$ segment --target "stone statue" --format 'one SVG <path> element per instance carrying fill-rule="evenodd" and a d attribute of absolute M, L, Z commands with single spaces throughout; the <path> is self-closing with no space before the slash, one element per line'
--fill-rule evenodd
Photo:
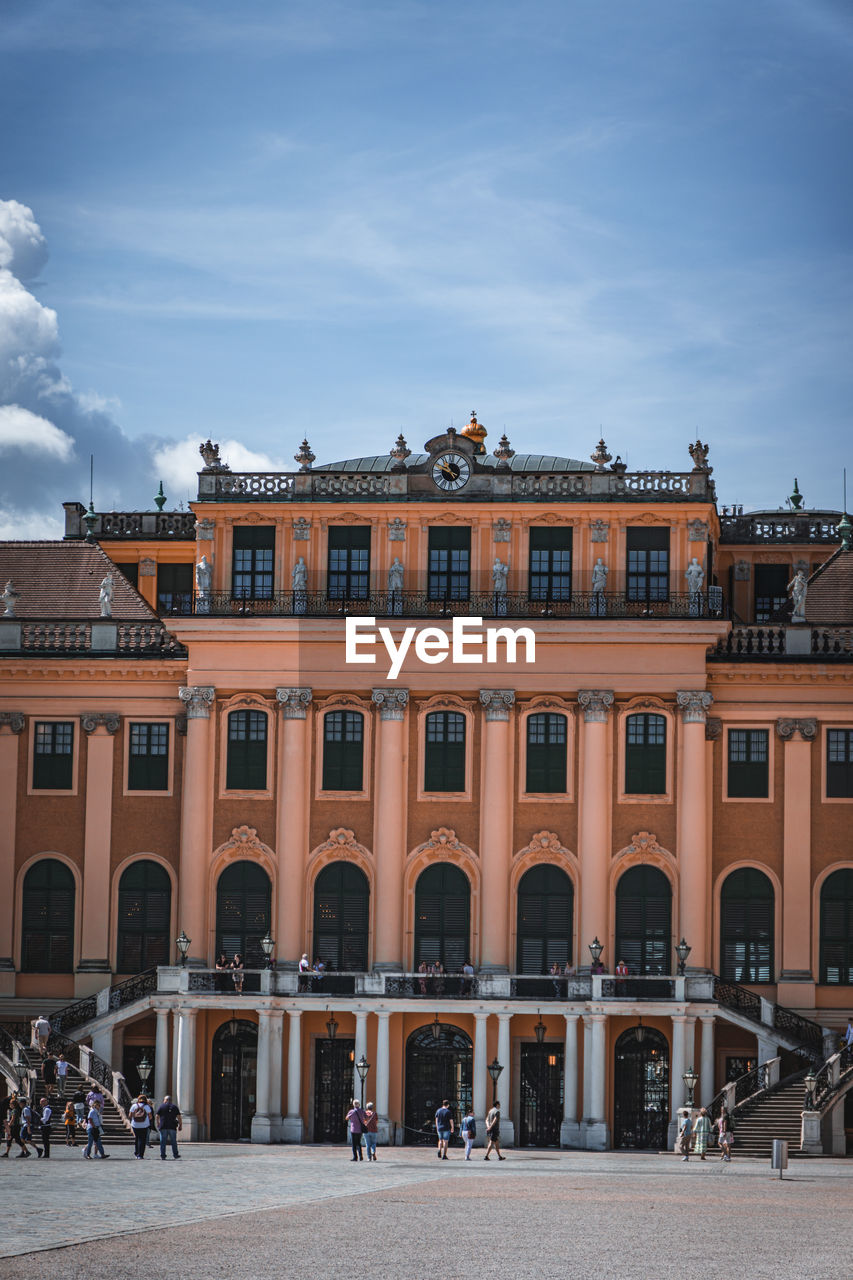
<path fill-rule="evenodd" d="M 395 558 L 388 571 L 388 590 L 391 594 L 403 592 L 404 583 L 404 567 L 398 556 Z"/>
<path fill-rule="evenodd" d="M 793 606 L 792 622 L 806 622 L 805 607 L 808 586 L 806 576 L 802 570 L 798 570 L 792 580 L 787 587 L 787 591 L 791 594 Z"/>
<path fill-rule="evenodd" d="M 111 618 L 114 590 L 113 577 L 111 573 L 107 573 L 100 585 L 99 596 L 100 616 L 103 618 Z"/>
<path fill-rule="evenodd" d="M 693 557 L 684 573 L 687 580 L 689 594 L 697 594 L 701 591 L 705 576 L 704 571 L 697 558 Z"/>
<path fill-rule="evenodd" d="M 5 606 L 4 616 L 8 618 L 13 618 L 16 616 L 15 611 L 15 602 L 20 595 L 15 589 L 12 580 L 7 581 L 3 595 L 3 599 Z"/>
<path fill-rule="evenodd" d="M 212 564 L 205 554 L 197 564 L 195 572 L 197 591 L 200 599 L 207 599 L 211 590 L 212 578 Z"/>
<path fill-rule="evenodd" d="M 505 595 L 507 591 L 507 584 L 509 568 L 508 565 L 501 561 L 499 557 L 496 557 L 492 568 L 493 590 L 496 595 Z"/>
<path fill-rule="evenodd" d="M 307 566 L 303 557 L 301 555 L 292 569 L 292 588 L 294 592 L 305 592 L 307 589 Z"/>
<path fill-rule="evenodd" d="M 598 557 L 592 571 L 592 591 L 596 594 L 603 594 L 606 588 L 608 572 L 608 568 L 601 557 Z"/>

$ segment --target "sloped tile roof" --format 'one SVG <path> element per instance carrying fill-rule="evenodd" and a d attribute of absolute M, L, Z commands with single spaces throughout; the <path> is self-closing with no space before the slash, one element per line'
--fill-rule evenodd
<path fill-rule="evenodd" d="M 112 573 L 114 591 L 111 617 L 120 621 L 157 621 L 157 616 L 119 570 L 96 543 L 55 541 L 0 541 L 0 596 L 8 580 L 12 581 L 19 597 L 15 603 L 16 617 L 23 619 L 52 620 L 87 620 L 100 618 L 99 593 L 101 582 L 107 573 Z M 0 599 L 0 617 L 3 613 L 3 603 Z"/>
<path fill-rule="evenodd" d="M 809 622 L 818 625 L 853 625 L 853 551 L 846 551 L 839 547 L 833 555 L 816 570 L 809 580 L 805 609 L 805 614 Z"/>

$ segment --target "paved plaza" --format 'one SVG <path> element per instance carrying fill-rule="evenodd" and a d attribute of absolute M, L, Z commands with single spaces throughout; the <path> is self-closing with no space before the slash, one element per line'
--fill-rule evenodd
<path fill-rule="evenodd" d="M 460 1277 L 630 1277 L 669 1276 L 682 1280 L 736 1276 L 790 1278 L 848 1274 L 853 1247 L 853 1161 L 794 1161 L 781 1182 L 764 1161 L 735 1160 L 731 1165 L 650 1154 L 510 1151 L 506 1163 L 483 1168 L 482 1152 L 466 1164 L 457 1150 L 440 1165 L 431 1149 L 381 1149 L 377 1163 L 353 1165 L 345 1148 L 185 1145 L 182 1161 L 162 1163 L 153 1149 L 143 1163 L 117 1147 L 108 1162 L 83 1162 L 80 1152 L 57 1148 L 51 1161 L 0 1159 L 0 1253 L 4 1280 L 57 1270 L 65 1279 L 85 1276 L 243 1279 L 270 1276 L 446 1278 Z"/>

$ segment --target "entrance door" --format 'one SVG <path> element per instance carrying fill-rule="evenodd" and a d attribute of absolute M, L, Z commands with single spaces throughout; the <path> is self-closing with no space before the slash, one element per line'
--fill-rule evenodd
<path fill-rule="evenodd" d="M 547 1044 L 523 1044 L 521 1048 L 520 1091 L 520 1145 L 535 1147 L 559 1147 L 563 1108 L 563 1071 L 564 1051 L 562 1046 Z"/>
<path fill-rule="evenodd" d="M 667 1141 L 669 1086 L 669 1062 L 667 1041 L 662 1034 L 651 1028 L 641 1028 L 642 1038 L 638 1040 L 635 1028 L 630 1028 L 618 1038 L 615 1049 L 614 1098 L 614 1147 L 621 1148 L 666 1150 Z"/>
<path fill-rule="evenodd" d="M 227 1141 L 249 1140 L 251 1134 L 251 1121 L 256 1109 L 257 1026 L 247 1021 L 233 1019 L 218 1028 L 213 1040 L 212 1065 L 211 1134 L 212 1140 Z"/>
<path fill-rule="evenodd" d="M 405 1144 L 425 1145 L 435 1141 L 435 1113 L 445 1098 L 449 1100 L 455 1118 L 457 1135 L 460 1121 L 472 1102 L 473 1053 L 471 1039 L 460 1028 L 442 1023 L 437 1037 L 432 1025 L 418 1029 L 408 1039 L 406 1050 Z"/>
<path fill-rule="evenodd" d="M 346 1115 L 351 1106 L 353 1094 L 354 1039 L 325 1039 L 316 1040 L 315 1058 L 313 1139 L 317 1143 L 342 1143 L 346 1141 Z"/>

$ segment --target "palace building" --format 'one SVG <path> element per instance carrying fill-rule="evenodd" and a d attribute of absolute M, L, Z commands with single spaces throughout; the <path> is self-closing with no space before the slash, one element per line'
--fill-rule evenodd
<path fill-rule="evenodd" d="M 191 511 L 100 512 L 67 502 L 64 541 L 0 543 L 0 881 L 0 1073 L 15 1084 L 36 1013 L 51 1014 L 57 1046 L 107 1087 L 119 1110 L 140 1084 L 178 1096 L 189 1137 L 301 1142 L 341 1141 L 347 1100 L 360 1095 L 359 1062 L 388 1143 L 424 1142 L 443 1096 L 483 1117 L 496 1090 L 510 1143 L 593 1148 L 665 1147 L 685 1098 L 741 1106 L 757 1125 L 764 1099 L 792 1101 L 804 1150 L 844 1152 L 853 1096 L 851 1052 L 836 1052 L 853 1005 L 853 562 L 847 516 L 804 508 L 797 487 L 785 509 L 751 513 L 717 504 L 707 446 L 696 440 L 685 471 L 630 471 L 599 442 L 589 461 L 514 452 L 505 435 L 491 452 L 476 415 L 462 432 L 442 431 L 414 454 L 401 435 L 388 454 L 318 465 L 305 440 L 294 473 L 234 473 L 208 440 Z M 243 956 L 242 978 L 215 963 Z"/>

